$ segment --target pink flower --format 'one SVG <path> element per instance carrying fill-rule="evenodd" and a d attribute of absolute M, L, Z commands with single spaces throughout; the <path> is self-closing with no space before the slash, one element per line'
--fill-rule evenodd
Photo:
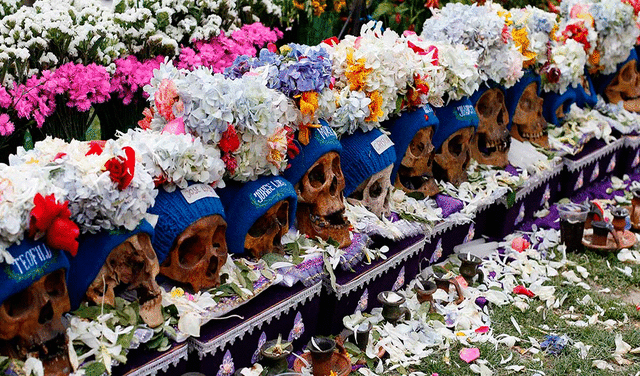
<path fill-rule="evenodd" d="M 5 108 L 5 109 L 9 107 L 12 101 L 11 97 L 7 91 L 4 87 L 0 86 L 0 107 Z"/>
<path fill-rule="evenodd" d="M 157 112 L 168 121 L 175 119 L 174 108 L 174 104 L 179 111 L 181 107 L 184 110 L 184 106 L 178 94 L 176 86 L 174 82 L 168 79 L 164 79 L 160 82 L 159 88 L 154 97 Z"/>
<path fill-rule="evenodd" d="M 7 136 L 13 133 L 15 129 L 13 122 L 11 122 L 9 116 L 6 114 L 0 114 L 0 135 L 3 136 Z"/>

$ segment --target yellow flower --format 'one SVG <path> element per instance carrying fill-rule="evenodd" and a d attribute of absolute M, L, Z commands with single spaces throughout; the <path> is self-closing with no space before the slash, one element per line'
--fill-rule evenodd
<path fill-rule="evenodd" d="M 267 145 L 269 149 L 269 153 L 266 157 L 267 161 L 278 167 L 283 160 L 285 159 L 288 145 L 287 140 L 287 130 L 283 127 L 276 131 L 273 135 L 267 139 Z"/>
<path fill-rule="evenodd" d="M 285 56 L 293 49 L 288 45 L 285 45 L 281 46 L 279 50 L 280 50 L 280 54 Z"/>
<path fill-rule="evenodd" d="M 334 10 L 336 13 L 340 13 L 342 9 L 344 9 L 346 6 L 346 0 L 334 0 Z"/>
<path fill-rule="evenodd" d="M 355 52 L 351 48 L 347 54 L 347 62 L 348 66 L 345 73 L 350 85 L 350 90 L 362 90 L 365 85 L 365 81 L 372 70 L 370 67 L 369 69 L 365 68 L 365 64 L 366 60 L 363 58 L 354 61 L 353 53 Z"/>
<path fill-rule="evenodd" d="M 599 50 L 595 49 L 588 59 L 589 60 L 589 64 L 593 67 L 589 69 L 589 73 L 593 74 L 594 73 L 595 73 L 601 69 L 601 66 L 599 65 L 600 59 L 600 55 Z"/>
<path fill-rule="evenodd" d="M 184 295 L 184 291 L 182 288 L 178 287 L 173 287 L 170 293 L 170 294 L 172 298 L 179 298 L 183 296 Z"/>
<path fill-rule="evenodd" d="M 555 24 L 552 29 L 550 33 L 550 39 L 557 41 L 559 40 L 559 37 L 555 34 L 558 32 L 559 28 L 558 24 Z"/>
<path fill-rule="evenodd" d="M 375 122 L 381 117 L 382 117 L 384 113 L 382 109 L 382 105 L 383 99 L 381 95 L 380 95 L 378 91 L 373 91 L 369 96 L 371 102 L 369 105 L 370 115 L 364 120 L 369 122 L 371 121 Z"/>
<path fill-rule="evenodd" d="M 319 16 L 323 14 L 327 6 L 325 1 L 323 0 L 322 1 L 318 0 L 312 0 L 313 13 L 315 16 Z"/>
<path fill-rule="evenodd" d="M 512 16 L 511 13 L 505 10 L 498 10 L 498 12 L 497 12 L 499 16 L 503 17 L 507 26 L 511 26 L 513 23 L 513 21 L 511 19 Z"/>
<path fill-rule="evenodd" d="M 301 111 L 303 115 L 312 117 L 315 113 L 315 112 L 318 107 L 318 92 L 305 92 L 300 95 L 299 102 L 299 106 Z"/>
<path fill-rule="evenodd" d="M 34 157 L 30 157 L 32 158 L 30 159 L 25 163 L 28 164 L 38 164 L 39 162 L 39 160 Z"/>
<path fill-rule="evenodd" d="M 295 7 L 301 10 L 304 10 L 304 2 L 302 3 L 298 2 L 295 0 L 293 0 L 293 3 L 294 7 Z"/>
<path fill-rule="evenodd" d="M 511 34 L 515 44 L 518 49 L 524 57 L 524 67 L 527 67 L 534 63 L 534 60 L 537 54 L 529 50 L 528 50 L 530 43 L 528 38 L 528 34 L 525 28 L 521 28 L 519 29 L 514 29 Z"/>

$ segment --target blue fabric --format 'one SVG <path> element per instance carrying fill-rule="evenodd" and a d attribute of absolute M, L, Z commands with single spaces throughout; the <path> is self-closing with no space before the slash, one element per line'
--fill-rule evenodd
<path fill-rule="evenodd" d="M 634 59 L 637 63 L 638 57 L 635 48 L 632 48 L 628 57 L 626 60 L 618 64 L 616 68 L 616 71 L 610 74 L 600 74 L 593 77 L 595 88 L 596 93 L 599 94 L 608 101 L 609 100 L 604 93 L 606 88 L 613 80 L 622 67 L 630 61 Z"/>
<path fill-rule="evenodd" d="M 547 122 L 551 123 L 557 126 L 560 125 L 560 120 L 557 118 L 556 111 L 561 105 L 565 116 L 569 111 L 571 105 L 577 101 L 576 95 L 576 91 L 569 88 L 562 94 L 559 94 L 555 92 L 548 92 L 543 94 L 543 115 Z"/>
<path fill-rule="evenodd" d="M 588 94 L 580 83 L 577 88 L 569 87 L 569 90 L 575 91 L 576 97 L 576 103 L 578 107 L 583 108 L 587 107 L 592 108 L 596 105 L 597 101 L 597 94 L 592 79 L 585 68 L 585 78 L 588 84 L 589 88 Z"/>
<path fill-rule="evenodd" d="M 69 260 L 70 266 L 67 281 L 71 310 L 76 310 L 80 305 L 88 288 L 96 277 L 112 250 L 116 248 L 130 237 L 141 232 L 147 233 L 151 239 L 154 233 L 154 228 L 146 220 L 142 220 L 138 226 L 132 231 L 127 230 L 123 228 L 109 231 L 105 230 L 95 234 L 88 233 L 82 234 L 79 238 L 79 246 L 77 255 Z"/>
<path fill-rule="evenodd" d="M 63 252 L 49 248 L 41 241 L 36 241 L 26 238 L 19 245 L 15 244 L 8 248 L 8 252 L 14 257 L 15 261 L 13 264 L 3 263 L 0 269 L 0 304 L 4 303 L 5 300 L 11 296 L 24 290 L 44 276 L 59 269 L 69 270 L 69 261 Z"/>
<path fill-rule="evenodd" d="M 275 176 L 263 176 L 254 181 L 242 184 L 236 183 L 230 183 L 223 189 L 219 191 L 221 201 L 225 209 L 227 220 L 226 240 L 229 253 L 243 254 L 245 250 L 244 246 L 247 233 L 253 224 L 272 207 L 279 201 L 288 200 L 289 204 L 289 226 L 294 222 L 297 203 L 297 195 L 292 184 L 283 178 Z"/>
<path fill-rule="evenodd" d="M 341 152 L 341 145 L 334 131 L 323 119 L 320 120 L 321 128 L 310 128 L 311 133 L 309 143 L 305 145 L 300 144 L 297 140 L 294 141 L 298 147 L 300 151 L 294 158 L 289 160 L 290 164 L 288 168 L 284 171 L 283 176 L 294 186 L 300 181 L 309 168 L 311 168 L 316 161 L 325 154 L 332 151 L 339 153 Z"/>
<path fill-rule="evenodd" d="M 468 127 L 473 127 L 477 130 L 479 119 L 473 105 L 467 96 L 459 100 L 452 101 L 444 107 L 436 108 L 435 113 L 440 122 L 439 126 L 434 134 L 432 141 L 436 151 L 440 148 L 445 141 L 458 130 Z"/>
<path fill-rule="evenodd" d="M 541 92 L 541 77 L 530 70 L 527 70 L 521 79 L 516 84 L 505 91 L 505 102 L 509 115 L 509 120 L 508 129 L 511 130 L 513 124 L 513 120 L 517 107 L 519 101 L 526 87 L 533 83 L 537 83 L 537 95 L 540 96 Z"/>
<path fill-rule="evenodd" d="M 439 121 L 430 105 L 427 105 L 414 111 L 400 113 L 400 116 L 383 122 L 382 126 L 390 132 L 390 137 L 394 144 L 396 158 L 394 166 L 392 171 L 391 178 L 392 183 L 396 180 L 397 173 L 409 145 L 411 141 L 419 130 L 428 127 L 433 127 L 435 134 L 439 126 Z"/>
<path fill-rule="evenodd" d="M 367 133 L 359 129 L 351 135 L 344 135 L 341 140 L 342 147 L 341 160 L 341 165 L 346 184 L 343 195 L 348 196 L 355 191 L 357 187 L 365 181 L 371 176 L 383 170 L 396 161 L 396 153 L 391 140 L 378 129 L 375 128 Z M 380 145 L 389 146 L 382 153 L 378 153 L 372 144 L 375 142 Z"/>
<path fill-rule="evenodd" d="M 173 245 L 176 238 L 191 224 L 204 217 L 214 215 L 219 215 L 225 218 L 223 206 L 219 198 L 210 186 L 202 184 L 195 184 L 191 183 L 187 189 L 177 189 L 172 192 L 167 192 L 161 186 L 153 207 L 148 210 L 149 213 L 158 215 L 158 220 L 155 229 L 155 233 L 152 240 L 153 247 L 157 254 L 159 263 L 162 264 L 168 255 Z M 203 196 L 190 204 L 184 196 L 194 192 L 193 190 L 199 191 Z"/>

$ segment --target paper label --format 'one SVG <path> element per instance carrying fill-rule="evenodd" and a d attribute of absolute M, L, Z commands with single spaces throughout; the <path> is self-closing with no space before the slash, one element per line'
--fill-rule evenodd
<path fill-rule="evenodd" d="M 380 155 L 385 152 L 388 148 L 394 145 L 393 141 L 386 135 L 384 134 L 382 135 L 381 135 L 373 141 L 372 140 L 371 145 L 378 154 Z"/>
<path fill-rule="evenodd" d="M 200 199 L 208 197 L 212 197 L 217 198 L 218 196 L 215 191 L 213 187 L 205 184 L 195 184 L 181 190 L 182 195 L 189 204 L 191 204 Z"/>
<path fill-rule="evenodd" d="M 468 287 L 468 284 L 464 278 L 465 277 L 460 276 L 456 276 L 455 278 L 458 283 L 462 289 L 464 289 Z"/>

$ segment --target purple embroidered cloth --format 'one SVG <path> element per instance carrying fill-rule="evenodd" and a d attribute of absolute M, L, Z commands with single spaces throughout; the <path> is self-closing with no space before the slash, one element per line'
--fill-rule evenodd
<path fill-rule="evenodd" d="M 438 207 L 442 209 L 442 214 L 443 218 L 446 218 L 452 214 L 460 211 L 464 208 L 464 203 L 460 200 L 456 198 L 441 194 L 439 194 L 434 197 Z"/>

